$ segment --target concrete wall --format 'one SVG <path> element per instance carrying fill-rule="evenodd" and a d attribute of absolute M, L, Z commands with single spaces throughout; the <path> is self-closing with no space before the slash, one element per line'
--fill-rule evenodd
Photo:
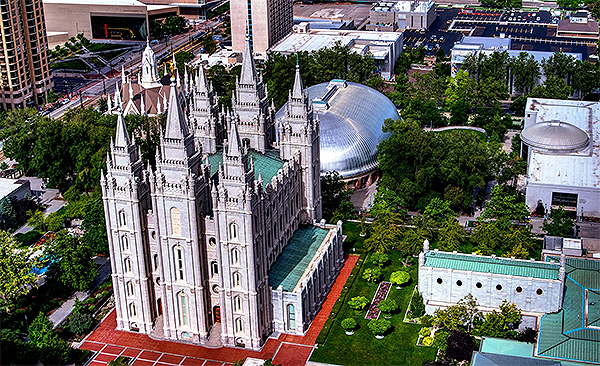
<path fill-rule="evenodd" d="M 600 188 L 593 188 L 566 186 L 534 183 L 529 182 L 527 186 L 526 199 L 527 205 L 533 210 L 537 206 L 538 200 L 541 200 L 543 204 L 547 204 L 548 209 L 551 209 L 552 197 L 552 192 L 558 192 L 578 194 L 577 215 L 581 215 L 582 209 L 584 216 L 600 217 Z"/>

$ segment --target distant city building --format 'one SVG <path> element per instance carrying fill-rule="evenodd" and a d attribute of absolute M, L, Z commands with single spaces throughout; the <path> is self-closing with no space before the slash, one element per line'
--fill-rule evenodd
<path fill-rule="evenodd" d="M 276 44 L 270 50 L 284 54 L 289 54 L 300 51 L 313 52 L 326 47 L 332 47 L 339 41 L 342 45 L 359 54 L 364 55 L 370 53 L 376 64 L 377 70 L 384 79 L 388 80 L 392 77 L 395 63 L 403 49 L 403 33 L 399 32 L 384 32 L 364 31 L 342 30 L 317 30 L 311 29 L 309 23 L 302 23 L 294 26 L 294 31 Z"/>
<path fill-rule="evenodd" d="M 379 178 L 377 145 L 383 140 L 388 138 L 391 134 L 382 132 L 384 121 L 389 118 L 396 120 L 400 118 L 397 108 L 387 97 L 378 91 L 367 86 L 342 80 L 332 80 L 331 82 L 314 85 L 308 88 L 308 94 L 314 111 L 319 114 L 320 130 L 321 174 L 336 170 L 351 189 L 358 189 L 373 183 Z M 288 107 L 287 103 L 276 113 L 277 126 L 285 117 Z M 361 108 L 352 107 L 361 104 Z"/>
<path fill-rule="evenodd" d="M 524 260 L 472 254 L 452 253 L 437 251 L 429 251 L 429 244 L 425 243 L 423 252 L 419 255 L 419 279 L 418 288 L 423 297 L 427 313 L 432 314 L 437 309 L 454 305 L 468 294 L 472 294 L 477 300 L 479 309 L 488 312 L 498 309 L 504 300 L 515 303 L 523 312 L 522 327 L 537 328 L 537 318 L 547 313 L 552 313 L 561 309 L 565 271 L 564 265 L 530 260 Z"/>
<path fill-rule="evenodd" d="M 3 110 L 26 106 L 43 104 L 47 98 L 47 93 L 52 87 L 48 62 L 48 46 L 45 27 L 43 6 L 41 0 L 5 0 L 0 3 L 0 20 L 2 24 L 2 51 L 0 55 L 0 78 L 2 86 L 0 97 L 0 102 Z"/>
<path fill-rule="evenodd" d="M 304 335 L 323 303 L 343 264 L 343 239 L 341 224 L 327 225 L 321 218 L 319 123 L 302 82 L 298 66 L 285 117 L 280 123 L 276 144 L 273 105 L 268 103 L 268 97 L 262 76 L 257 72 L 248 39 L 245 44 L 242 67 L 232 98 L 233 109 L 220 111 L 212 86 L 201 66 L 185 87 L 178 87 L 181 81 L 172 80 L 166 108 L 166 126 L 161 133 L 155 168 L 144 165 L 135 141 L 129 134 L 119 104 L 116 133 L 107 156 L 107 169 L 101 178 L 114 288 L 117 330 L 145 333 L 154 338 L 218 347 L 223 346 L 260 349 L 273 332 Z M 151 87 L 157 83 L 156 70 L 150 70 L 140 82 Z"/>
<path fill-rule="evenodd" d="M 428 30 L 430 26 L 436 18 L 435 3 L 431 1 L 408 0 L 408 1 L 401 0 L 396 2 L 386 1 L 379 2 L 374 4 L 369 13 L 369 22 L 365 28 L 370 31 L 391 31 L 412 29 L 423 30 Z"/>
<path fill-rule="evenodd" d="M 293 0 L 230 0 L 230 11 L 232 43 L 233 51 L 241 53 L 244 49 L 244 45 L 246 34 L 250 33 L 252 49 L 255 55 L 261 58 L 266 58 L 267 50 L 291 32 L 294 23 L 293 18 Z"/>
<path fill-rule="evenodd" d="M 528 163 L 526 194 L 526 203 L 533 211 L 540 203 L 549 211 L 554 208 L 562 207 L 579 216 L 600 216 L 600 153 L 599 149 L 600 137 L 600 103 L 595 102 L 528 98 L 525 111 L 524 128 L 521 134 L 523 144 L 522 154 Z"/>
<path fill-rule="evenodd" d="M 457 72 L 461 69 L 465 59 L 471 55 L 487 54 L 488 56 L 494 52 L 501 52 L 506 51 L 510 57 L 518 57 L 522 51 L 534 57 L 536 61 L 541 64 L 542 60 L 546 59 L 552 56 L 556 52 L 543 51 L 521 50 L 511 50 L 511 38 L 487 37 L 464 36 L 461 41 L 455 44 L 451 51 L 451 75 L 455 76 Z M 507 82 L 511 96 L 517 94 L 514 88 L 512 79 L 509 74 Z M 577 53 L 563 52 L 564 54 L 572 56 L 576 60 L 582 61 L 582 53 Z M 546 79 L 545 73 L 541 72 L 540 76 L 536 81 L 536 85 L 542 84 Z M 578 97 L 580 92 L 575 92 L 572 97 Z"/>
<path fill-rule="evenodd" d="M 167 5 L 161 0 L 150 0 L 146 1 L 130 0 L 43 0 L 47 31 L 51 49 L 57 45 L 61 45 L 65 42 L 81 33 L 88 39 L 123 40 L 136 41 L 146 41 L 149 29 L 149 22 L 172 15 L 184 15 L 189 18 L 199 18 L 204 11 L 203 6 L 190 4 L 190 0 L 174 1 Z M 195 16 L 188 13 L 196 12 Z"/>
<path fill-rule="evenodd" d="M 589 13 L 583 10 L 579 10 L 568 18 L 559 20 L 556 33 L 556 37 L 564 37 L 582 39 L 588 39 L 592 42 L 599 39 L 599 25 L 597 21 L 590 19 Z"/>

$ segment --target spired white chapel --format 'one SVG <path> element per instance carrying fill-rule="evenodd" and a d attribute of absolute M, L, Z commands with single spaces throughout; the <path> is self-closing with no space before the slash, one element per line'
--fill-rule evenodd
<path fill-rule="evenodd" d="M 113 103 L 118 117 L 116 135 L 107 155 L 107 170 L 101 179 L 116 305 L 117 330 L 141 332 L 155 338 L 212 346 L 234 346 L 259 349 L 273 332 L 303 335 L 321 306 L 343 263 L 341 223 L 328 226 L 321 218 L 319 123 L 297 70 L 285 115 L 279 129 L 279 143 L 275 143 L 274 108 L 268 104 L 268 95 L 261 76 L 256 70 L 249 41 L 246 41 L 241 75 L 237 81 L 231 111 L 219 110 L 216 97 L 202 67 L 194 71 L 191 80 L 187 76 L 181 89 L 172 80 L 166 106 L 166 125 L 156 152 L 156 167 L 144 166 L 134 139 L 128 135 L 123 116 L 123 103 L 118 90 Z M 143 66 L 142 82 L 154 83 L 157 76 L 155 60 L 150 67 Z M 151 49 L 147 47 L 145 54 L 150 61 L 155 59 Z"/>

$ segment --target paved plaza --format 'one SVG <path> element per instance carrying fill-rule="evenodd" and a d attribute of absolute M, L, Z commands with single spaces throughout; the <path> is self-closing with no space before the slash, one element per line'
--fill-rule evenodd
<path fill-rule="evenodd" d="M 137 366 L 205 366 L 230 365 L 234 362 L 249 357 L 264 359 L 272 359 L 275 364 L 286 366 L 305 365 L 313 352 L 316 340 L 358 259 L 358 255 L 351 255 L 346 258 L 345 263 L 324 304 L 304 336 L 297 336 L 282 334 L 268 339 L 260 352 L 247 350 L 243 348 L 228 348 L 224 347 L 213 349 L 189 344 L 155 340 L 146 335 L 129 332 L 116 331 L 116 314 L 114 309 L 101 323 L 82 343 L 80 348 L 95 352 L 89 366 L 104 366 L 121 355 L 133 358 L 132 365 Z"/>

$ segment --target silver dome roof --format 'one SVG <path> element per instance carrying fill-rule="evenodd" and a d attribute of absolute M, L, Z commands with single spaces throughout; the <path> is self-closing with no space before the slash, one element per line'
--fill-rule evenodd
<path fill-rule="evenodd" d="M 318 113 L 320 127 L 321 174 L 335 170 L 344 178 L 350 178 L 370 171 L 377 167 L 377 145 L 383 140 L 388 138 L 391 134 L 381 132 L 384 121 L 389 118 L 396 120 L 400 118 L 397 110 L 393 103 L 384 95 L 376 90 L 364 85 L 340 80 L 333 80 L 329 83 L 321 83 L 308 88 L 309 97 L 313 104 L 314 114 Z M 285 104 L 276 114 L 277 121 L 284 116 Z"/>
<path fill-rule="evenodd" d="M 589 136 L 582 130 L 574 125 L 556 120 L 552 120 L 531 125 L 524 129 L 521 134 L 521 138 L 525 144 L 533 148 L 536 148 L 549 153 L 565 153 L 576 152 L 587 147 L 589 143 Z"/>

